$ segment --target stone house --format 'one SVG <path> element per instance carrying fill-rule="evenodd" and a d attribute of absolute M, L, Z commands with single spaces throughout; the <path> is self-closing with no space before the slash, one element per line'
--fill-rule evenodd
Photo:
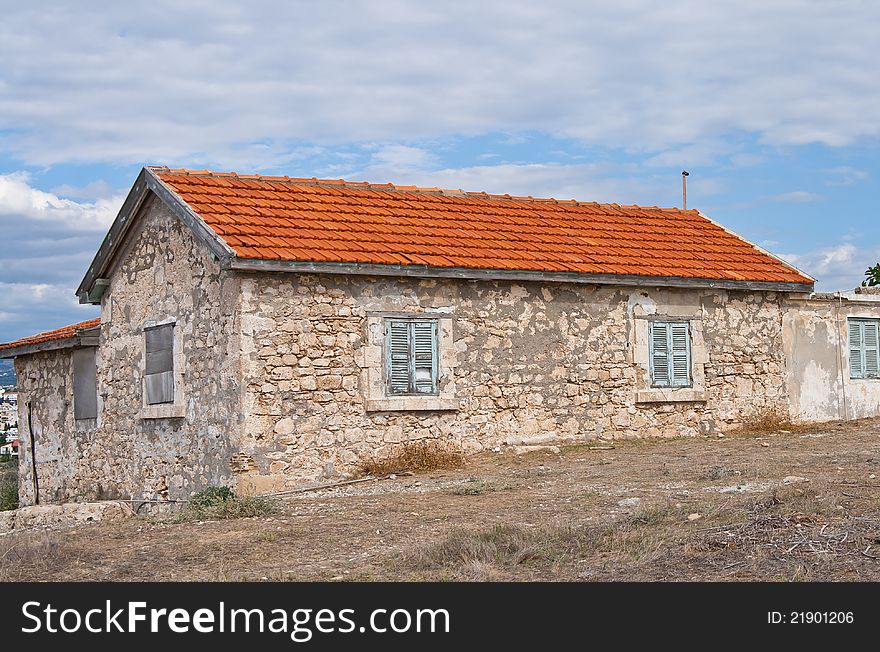
<path fill-rule="evenodd" d="M 595 204 L 436 189 L 149 168 L 143 169 L 77 291 L 81 302 L 100 305 L 100 318 L 1 346 L 0 357 L 14 357 L 20 395 L 22 503 L 59 501 L 118 497 L 183 498 L 210 484 L 230 484 L 244 492 L 263 493 L 348 474 L 366 457 L 387 455 L 409 441 L 435 439 L 469 453 L 513 446 L 601 438 L 695 435 L 719 433 L 766 414 L 814 420 L 880 415 L 877 351 L 880 298 L 877 294 L 815 295 L 813 279 L 693 210 Z"/>

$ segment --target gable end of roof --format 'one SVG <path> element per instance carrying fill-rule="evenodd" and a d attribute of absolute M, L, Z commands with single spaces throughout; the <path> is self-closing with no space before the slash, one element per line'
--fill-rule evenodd
<path fill-rule="evenodd" d="M 117 254 L 140 215 L 141 210 L 151 193 L 164 203 L 211 251 L 224 267 L 236 254 L 212 228 L 207 225 L 199 215 L 149 168 L 142 169 L 76 291 L 80 303 L 100 304 L 100 297 L 105 286 Z"/>

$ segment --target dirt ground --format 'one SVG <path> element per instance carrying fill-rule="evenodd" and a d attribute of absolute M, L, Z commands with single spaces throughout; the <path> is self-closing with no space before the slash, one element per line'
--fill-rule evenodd
<path fill-rule="evenodd" d="M 218 521 L 174 523 L 145 518 L 52 532 L 23 532 L 0 537 L 0 580 L 754 580 L 880 580 L 880 419 L 766 433 L 666 440 L 638 440 L 567 447 L 558 453 L 488 454 L 468 459 L 462 469 L 409 476 L 311 492 L 284 499 L 276 515 Z"/>

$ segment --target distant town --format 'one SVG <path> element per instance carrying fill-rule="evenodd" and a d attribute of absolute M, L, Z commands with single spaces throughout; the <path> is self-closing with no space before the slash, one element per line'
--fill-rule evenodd
<path fill-rule="evenodd" d="M 0 456 L 18 456 L 19 450 L 18 411 L 17 396 L 14 383 L 14 375 L 0 377 Z"/>

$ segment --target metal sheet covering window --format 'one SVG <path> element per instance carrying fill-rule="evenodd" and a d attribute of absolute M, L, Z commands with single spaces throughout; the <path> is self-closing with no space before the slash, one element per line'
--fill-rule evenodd
<path fill-rule="evenodd" d="M 76 420 L 97 419 L 97 384 L 96 347 L 86 347 L 73 350 L 73 383 L 74 405 L 74 416 Z"/>
<path fill-rule="evenodd" d="M 145 328 L 144 332 L 145 338 L 145 400 L 147 405 L 174 403 L 174 323 Z"/>

